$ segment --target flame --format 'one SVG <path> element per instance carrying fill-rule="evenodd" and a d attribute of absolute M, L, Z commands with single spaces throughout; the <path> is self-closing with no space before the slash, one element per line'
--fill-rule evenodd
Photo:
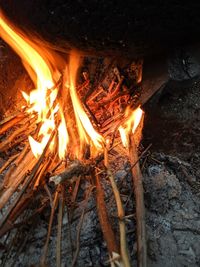
<path fill-rule="evenodd" d="M 76 75 L 79 64 L 80 58 L 78 54 L 74 52 L 70 55 L 69 65 L 69 84 L 66 80 L 66 88 L 69 85 L 70 94 L 72 101 L 73 106 L 79 134 L 81 144 L 79 145 L 83 146 L 86 142 L 86 144 L 93 144 L 97 150 L 101 150 L 102 149 L 104 140 L 102 136 L 96 132 L 85 111 L 77 94 L 77 92 L 75 88 Z"/>
<path fill-rule="evenodd" d="M 129 135 L 130 133 L 134 134 L 141 120 L 143 113 L 142 109 L 139 107 L 132 111 L 131 111 L 129 107 L 128 107 L 125 112 L 125 116 L 126 120 L 122 127 L 121 125 L 118 130 L 120 134 L 123 146 L 127 148 L 129 147 Z"/>
<path fill-rule="evenodd" d="M 0 28 L 1 36 L 14 50 L 20 57 L 26 69 L 30 75 L 35 85 L 36 89 L 32 90 L 29 95 L 23 91 L 22 94 L 29 105 L 28 113 L 36 112 L 38 116 L 38 122 L 42 122 L 41 128 L 40 128 L 38 136 L 42 140 L 39 142 L 33 139 L 33 137 L 29 136 L 29 140 L 30 144 L 33 154 L 37 157 L 41 155 L 44 148 L 49 139 L 51 133 L 55 127 L 54 115 L 59 110 L 59 105 L 56 105 L 56 108 L 53 108 L 53 105 L 57 96 L 58 89 L 55 84 L 54 80 L 57 80 L 59 76 L 59 71 L 51 64 L 49 55 L 50 53 L 44 48 L 38 46 L 23 34 L 6 19 L 5 18 L 1 11 L 0 16 Z M 53 145 L 51 144 L 50 148 L 53 149 Z"/>
<path fill-rule="evenodd" d="M 62 109 L 63 103 L 60 103 L 58 99 L 58 87 L 56 83 L 61 76 L 60 67 L 59 69 L 60 64 L 57 60 L 58 55 L 54 52 L 48 49 L 29 38 L 6 19 L 1 12 L 0 15 L 0 28 L 1 36 L 14 50 L 20 57 L 26 69 L 35 85 L 35 89 L 28 94 L 26 92 L 22 92 L 23 97 L 27 101 L 28 107 L 27 113 L 37 114 L 37 121 L 40 126 L 37 138 L 36 136 L 37 141 L 31 136 L 28 137 L 33 154 L 37 157 L 41 155 L 44 148 L 47 143 L 52 132 L 57 128 L 58 132 L 58 139 L 54 138 L 50 145 L 50 150 L 54 151 L 55 147 L 58 147 L 58 154 L 61 159 L 64 159 L 66 155 L 67 146 L 69 142 L 69 137 L 67 127 L 67 123 Z M 64 81 L 66 87 L 69 91 L 74 111 L 79 138 L 80 151 L 87 143 L 91 148 L 91 152 L 97 152 L 102 149 L 104 141 L 103 137 L 95 130 L 86 113 L 83 107 L 76 91 L 76 76 L 79 65 L 80 56 L 76 53 L 71 54 L 69 60 L 69 65 L 65 65 L 68 80 Z M 58 146 L 54 145 L 56 139 L 58 142 Z"/>
<path fill-rule="evenodd" d="M 64 159 L 65 157 L 66 152 L 66 148 L 68 144 L 69 140 L 69 137 L 66 125 L 65 119 L 63 113 L 61 113 L 61 121 L 58 128 L 58 132 L 59 146 L 59 153 L 58 151 L 60 159 Z"/>

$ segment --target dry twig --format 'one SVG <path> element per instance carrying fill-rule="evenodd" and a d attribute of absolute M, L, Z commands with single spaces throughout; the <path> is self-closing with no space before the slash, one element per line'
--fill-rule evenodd
<path fill-rule="evenodd" d="M 96 194 L 96 201 L 97 209 L 99 220 L 103 234 L 105 240 L 108 248 L 109 254 L 110 255 L 112 255 L 113 252 L 118 253 L 119 253 L 119 248 L 116 241 L 115 235 L 111 226 L 108 215 L 104 198 L 104 192 L 99 179 L 99 176 L 96 171 L 95 176 Z"/>
<path fill-rule="evenodd" d="M 115 182 L 114 177 L 109 167 L 108 158 L 108 153 L 107 148 L 105 148 L 104 163 L 104 164 L 107 169 L 107 174 L 110 181 L 115 198 L 116 203 L 118 212 L 119 223 L 120 235 L 120 250 L 122 261 L 125 267 L 129 267 L 131 266 L 129 256 L 127 245 L 126 236 L 126 232 L 124 218 L 125 215 L 121 199 L 119 191 Z"/>
<path fill-rule="evenodd" d="M 145 221 L 145 213 L 144 200 L 143 193 L 142 176 L 139 165 L 138 155 L 137 154 L 137 150 L 134 138 L 134 136 L 130 136 L 130 143 L 129 154 L 131 165 L 133 180 L 135 197 L 136 205 L 136 214 L 137 234 L 137 246 L 138 266 L 141 267 L 145 267 L 147 266 L 146 257 L 146 242 Z"/>
<path fill-rule="evenodd" d="M 80 248 L 80 238 L 81 230 L 84 218 L 87 205 L 88 201 L 92 191 L 95 188 L 91 186 L 88 190 L 87 193 L 84 205 L 84 207 L 82 211 L 81 217 L 78 225 L 76 241 L 76 249 L 72 262 L 72 267 L 76 267 L 75 266 L 78 256 Z"/>

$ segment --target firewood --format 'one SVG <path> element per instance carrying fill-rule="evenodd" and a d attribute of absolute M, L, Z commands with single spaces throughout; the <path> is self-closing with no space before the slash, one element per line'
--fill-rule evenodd
<path fill-rule="evenodd" d="M 89 173 L 89 172 L 91 168 L 89 164 L 84 164 L 77 160 L 73 162 L 64 172 L 57 175 L 53 176 L 50 178 L 50 182 L 54 182 L 56 185 L 64 182 L 65 181 L 70 179 L 75 176 L 77 177 L 77 176 Z"/>
<path fill-rule="evenodd" d="M 126 229 L 124 219 L 125 214 L 119 191 L 115 182 L 114 176 L 113 175 L 110 169 L 108 161 L 108 152 L 107 148 L 105 148 L 104 153 L 104 164 L 107 169 L 107 174 L 110 181 L 115 198 L 116 203 L 117 207 L 119 221 L 120 239 L 120 251 L 121 257 L 124 267 L 129 267 L 131 266 L 130 261 L 130 259 L 127 246 L 126 235 Z"/>
<path fill-rule="evenodd" d="M 61 251 L 62 231 L 62 223 L 63 217 L 64 201 L 64 189 L 62 185 L 61 187 L 61 191 L 59 197 L 58 219 L 58 223 L 57 236 L 56 253 L 56 266 L 59 267 L 61 266 Z"/>
<path fill-rule="evenodd" d="M 48 231 L 46 241 L 44 247 L 43 253 L 41 257 L 41 266 L 45 266 L 46 258 L 48 250 L 48 246 L 50 238 L 51 231 L 52 227 L 53 220 L 56 208 L 57 208 L 59 193 L 60 189 L 60 185 L 58 185 L 54 196 L 53 206 L 52 206 L 49 222 L 48 227 Z"/>
<path fill-rule="evenodd" d="M 22 120 L 23 120 L 25 116 L 23 113 L 7 121 L 2 123 L 0 126 L 0 134 L 4 133 L 5 132 L 12 127 Z"/>
<path fill-rule="evenodd" d="M 12 155 L 5 163 L 0 169 L 0 175 L 12 162 L 16 159 L 16 157 L 17 159 L 20 154 L 19 152 L 18 154 Z"/>
<path fill-rule="evenodd" d="M 76 240 L 76 249 L 72 262 L 71 266 L 74 267 L 76 266 L 76 263 L 78 256 L 80 248 L 80 238 L 81 230 L 84 218 L 87 205 L 91 194 L 94 188 L 92 185 L 91 187 L 89 187 L 86 193 L 86 197 L 84 202 L 84 206 L 82 211 L 80 220 L 78 226 Z"/>
<path fill-rule="evenodd" d="M 130 141 L 129 154 L 131 165 L 134 189 L 136 205 L 136 217 L 137 239 L 137 250 L 138 266 L 141 267 L 146 267 L 147 265 L 147 260 L 146 241 L 146 237 L 145 216 L 144 198 L 143 194 L 142 175 L 140 169 L 137 151 L 137 148 L 135 142 L 134 136 L 130 136 Z"/>
<path fill-rule="evenodd" d="M 6 174 L 4 178 L 4 182 L 3 185 L 5 189 L 4 190 L 1 195 L 0 202 L 0 209 L 2 209 L 13 194 L 26 177 L 26 172 L 27 174 L 28 170 L 31 170 L 34 165 L 36 161 L 31 151 L 28 152 L 26 156 L 22 161 L 20 165 L 16 168 L 13 165 L 10 169 Z"/>
<path fill-rule="evenodd" d="M 20 200 L 27 189 L 29 185 L 35 177 L 36 174 L 43 160 L 46 153 L 53 138 L 56 131 L 57 130 L 54 130 L 51 135 L 41 155 L 33 168 L 29 176 L 26 180 L 23 186 L 23 187 L 8 209 L 3 216 L 3 217 L 0 222 L 0 228 L 4 225 L 7 220 L 9 216 Z M 13 189 L 10 185 L 11 190 L 11 194 L 13 193 Z M 23 178 L 24 179 L 26 178 L 26 174 Z M 6 202 L 4 199 L 4 205 Z M 7 194 L 8 199 L 5 199 L 8 200 L 9 198 Z M 2 205 L 2 203 L 0 203 L 1 207 Z M 17 187 L 13 188 L 16 189 L 16 188 Z M 2 201 L 2 196 L 1 199 Z"/>
<path fill-rule="evenodd" d="M 113 252 L 120 254 L 119 253 L 119 248 L 116 241 L 115 235 L 112 228 L 111 224 L 110 224 L 108 215 L 104 198 L 104 192 L 99 179 L 100 178 L 96 171 L 94 179 L 96 187 L 96 201 L 97 209 L 99 220 L 103 234 L 105 240 L 108 248 L 109 254 L 111 257 Z"/>

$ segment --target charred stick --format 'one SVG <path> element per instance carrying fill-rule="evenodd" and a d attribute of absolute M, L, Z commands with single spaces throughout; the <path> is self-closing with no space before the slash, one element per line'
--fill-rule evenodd
<path fill-rule="evenodd" d="M 23 111 L 17 111 L 13 113 L 7 117 L 6 117 L 0 122 L 0 126 L 8 122 L 17 117 L 21 117 L 19 116 L 23 117 L 24 115 L 25 114 L 21 112 Z"/>
<path fill-rule="evenodd" d="M 115 96 L 115 94 L 116 96 L 119 91 L 122 84 L 124 80 L 124 77 L 122 76 L 119 81 L 115 89 L 108 97 L 111 98 Z"/>
<path fill-rule="evenodd" d="M 86 109 L 89 113 L 92 118 L 93 122 L 98 126 L 99 124 L 97 119 L 87 104 L 88 103 L 84 103 L 84 105 Z"/>
<path fill-rule="evenodd" d="M 6 138 L 6 140 L 0 143 L 0 150 L 1 152 L 6 150 L 12 142 L 19 134 L 23 134 L 29 127 L 29 125 L 31 129 L 30 130 L 28 129 L 28 135 L 32 130 L 33 132 L 33 127 L 35 128 L 35 126 L 33 126 L 30 124 L 30 118 L 28 122 L 27 120 L 24 125 L 20 128 L 14 131 L 11 135 Z M 35 120 L 36 119 L 32 120 L 35 121 Z"/>
<path fill-rule="evenodd" d="M 101 86 L 97 92 L 96 93 L 96 90 L 94 94 L 90 93 L 92 94 L 86 98 L 88 99 L 84 102 L 90 103 L 97 97 L 102 93 L 104 92 L 103 86 L 102 88 Z"/>
<path fill-rule="evenodd" d="M 74 214 L 73 215 L 75 203 L 79 187 L 80 186 L 81 176 L 80 176 L 78 177 L 77 178 L 77 179 L 75 183 L 75 186 L 73 191 L 72 196 L 70 200 L 71 204 L 69 208 L 69 223 L 71 224 L 72 219 Z"/>
<path fill-rule="evenodd" d="M 2 209 L 5 205 L 9 199 L 17 189 L 22 182 L 24 181 L 27 176 L 27 172 L 31 169 L 32 169 L 36 161 L 31 151 L 30 151 L 24 159 L 18 168 L 17 168 L 13 165 L 5 175 L 3 184 L 4 190 L 2 194 L 1 193 L 0 204 L 0 209 Z"/>
<path fill-rule="evenodd" d="M 95 188 L 91 186 L 88 190 L 87 193 L 86 198 L 84 204 L 84 205 L 81 216 L 78 226 L 76 240 L 76 249 L 72 262 L 72 267 L 75 267 L 76 265 L 76 263 L 78 256 L 80 248 L 80 238 L 81 230 L 84 218 L 87 205 L 88 201 L 92 191 Z"/>
<path fill-rule="evenodd" d="M 131 165 L 130 170 L 132 170 L 136 165 L 137 164 L 138 164 L 140 160 L 148 151 L 151 147 L 152 146 L 152 142 L 151 144 L 149 144 L 146 148 L 141 154 L 139 157 L 137 155 L 135 162 Z"/>
<path fill-rule="evenodd" d="M 20 153 L 16 154 L 10 157 L 0 169 L 0 175 L 14 160 L 20 155 L 18 154 Z"/>
<path fill-rule="evenodd" d="M 59 204 L 58 217 L 58 224 L 57 237 L 56 254 L 56 266 L 59 267 L 61 266 L 61 248 L 62 232 L 62 223 L 63 215 L 64 199 L 64 189 L 62 186 L 61 189 L 59 200 Z"/>
<path fill-rule="evenodd" d="M 25 118 L 25 116 L 26 115 L 22 114 L 18 116 L 13 118 L 10 120 L 1 125 L 0 130 L 0 134 L 4 133 L 5 132 L 12 127 Z"/>
<path fill-rule="evenodd" d="M 35 176 L 42 162 L 51 142 L 53 137 L 55 133 L 55 131 L 53 131 L 48 141 L 46 146 L 43 151 L 43 152 L 35 165 L 32 170 L 30 175 L 24 185 L 20 192 L 19 192 L 17 196 L 13 202 L 4 215 L 0 222 L 0 228 L 4 225 L 8 218 L 11 213 L 18 203 L 22 197 L 23 195 L 26 191 L 30 183 L 31 183 Z"/>
<path fill-rule="evenodd" d="M 142 175 L 140 169 L 136 146 L 134 136 L 130 136 L 130 143 L 129 154 L 131 165 L 133 180 L 134 189 L 136 205 L 136 214 L 137 236 L 137 250 L 138 266 L 141 267 L 146 267 L 147 265 L 147 261 L 146 257 L 147 257 L 146 244 L 146 240 L 145 219 L 145 215 L 144 198 L 143 194 Z"/>
<path fill-rule="evenodd" d="M 125 267 L 131 267 L 128 250 L 127 246 L 126 235 L 126 231 L 124 217 L 125 215 L 119 191 L 115 182 L 114 176 L 113 175 L 109 167 L 108 156 L 108 151 L 106 147 L 105 149 L 104 164 L 107 169 L 107 174 L 110 181 L 115 198 L 116 203 L 117 207 L 119 221 L 120 239 L 120 251 L 122 260 Z"/>
<path fill-rule="evenodd" d="M 1 152 L 5 152 L 7 150 L 15 147 L 22 142 L 26 140 L 27 140 L 27 136 L 33 133 L 34 132 L 36 127 L 34 126 L 31 127 L 31 128 L 24 132 L 25 131 L 21 131 L 21 136 L 16 136 L 16 139 L 14 136 L 14 139 L 9 141 L 9 138 L 6 140 L 4 144 L 1 145 L 3 145 L 0 150 Z"/>
<path fill-rule="evenodd" d="M 28 141 L 20 154 L 15 161 L 15 164 L 17 167 L 22 160 L 28 151 L 30 146 Z"/>
<path fill-rule="evenodd" d="M 85 165 L 79 161 L 76 161 L 70 165 L 64 172 L 58 175 L 50 177 L 50 181 L 56 183 L 54 184 L 59 184 L 64 182 L 69 179 L 70 179 L 75 176 L 78 176 L 83 174 L 87 174 L 90 170 L 90 168 L 91 168 L 89 164 L 85 164 Z"/>
<path fill-rule="evenodd" d="M 109 255 L 112 256 L 113 252 L 120 254 L 119 253 L 119 248 L 116 241 L 115 235 L 111 226 L 108 215 L 104 198 L 105 198 L 104 192 L 101 184 L 99 178 L 99 176 L 96 172 L 94 179 L 95 179 L 96 191 L 96 201 L 97 209 L 99 220 L 103 234 L 105 240 L 108 248 Z"/>
<path fill-rule="evenodd" d="M 91 173 L 94 169 L 96 165 L 100 163 L 104 158 L 104 153 L 103 153 L 99 155 L 93 160 L 90 160 L 85 163 L 85 164 L 77 160 L 75 161 L 63 172 L 54 176 L 50 177 L 49 181 L 52 182 L 54 182 L 56 185 L 64 182 L 67 180 L 68 180 L 75 176 L 76 177 L 80 175 L 86 175 L 91 174 Z M 119 144 L 117 144 L 109 148 L 108 153 L 117 145 Z"/>
<path fill-rule="evenodd" d="M 2 237 L 4 235 L 13 228 L 15 227 L 14 224 L 14 223 L 16 220 L 22 213 L 27 207 L 31 201 L 32 199 L 32 193 L 30 196 L 30 194 L 23 198 L 22 198 L 10 214 L 8 219 L 5 224 L 1 227 L 0 232 L 0 237 Z"/>
<path fill-rule="evenodd" d="M 41 169 L 38 170 L 37 177 L 36 181 L 34 182 L 34 186 L 33 190 L 36 190 L 38 187 L 40 183 L 40 181 L 45 172 L 48 168 L 51 160 L 50 159 L 49 157 L 43 164 L 42 166 L 41 164 Z"/>
<path fill-rule="evenodd" d="M 44 246 L 44 250 L 42 255 L 41 258 L 41 265 L 44 266 L 45 266 L 46 258 L 48 250 L 48 246 L 50 238 L 52 226 L 54 216 L 56 208 L 57 208 L 59 192 L 60 190 L 60 186 L 58 186 L 56 190 L 53 203 L 53 207 L 52 207 L 49 221 L 48 230 L 46 241 Z"/>

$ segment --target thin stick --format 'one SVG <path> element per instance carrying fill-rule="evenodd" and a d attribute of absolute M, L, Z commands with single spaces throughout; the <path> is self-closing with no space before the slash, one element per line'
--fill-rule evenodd
<path fill-rule="evenodd" d="M 111 226 L 108 215 L 104 198 L 105 196 L 104 192 L 99 179 L 99 176 L 96 171 L 95 176 L 96 194 L 96 201 L 97 209 L 99 220 L 103 234 L 105 240 L 108 248 L 109 254 L 111 257 L 112 255 L 113 251 L 114 252 L 119 254 L 119 248 L 116 241 L 115 235 Z"/>
<path fill-rule="evenodd" d="M 20 162 L 21 162 L 25 155 L 28 151 L 30 146 L 29 143 L 30 142 L 27 142 L 22 151 L 15 161 L 15 165 L 18 166 Z"/>
<path fill-rule="evenodd" d="M 4 215 L 0 222 L 0 228 L 4 225 L 8 218 L 10 214 L 13 210 L 22 197 L 23 195 L 34 178 L 43 160 L 48 148 L 53 137 L 55 133 L 55 131 L 53 131 L 45 148 L 44 148 L 43 152 L 35 165 L 29 177 L 25 183 L 24 186 L 15 199 Z"/>
<path fill-rule="evenodd" d="M 15 117 L 14 118 L 6 122 L 2 125 L 1 124 L 0 130 L 0 134 L 4 133 L 5 132 L 9 129 L 15 125 L 20 121 L 24 119 L 25 115 L 21 114 L 23 115 Z"/>
<path fill-rule="evenodd" d="M 119 191 L 115 182 L 114 176 L 113 175 L 109 167 L 108 158 L 108 151 L 106 147 L 104 151 L 105 152 L 104 157 L 104 164 L 107 169 L 107 174 L 111 184 L 115 198 L 116 203 L 117 207 L 119 221 L 120 237 L 120 250 L 121 256 L 124 266 L 125 267 L 131 267 L 128 250 L 127 245 L 126 236 L 126 232 L 124 218 L 125 215 L 121 199 Z"/>
<path fill-rule="evenodd" d="M 61 190 L 59 201 L 59 205 L 58 218 L 58 226 L 57 237 L 56 254 L 56 266 L 59 267 L 61 266 L 61 248 L 62 232 L 62 223 L 63 215 L 64 199 L 64 189 L 62 185 Z"/>
<path fill-rule="evenodd" d="M 143 151 L 139 157 L 137 155 L 135 162 L 133 163 L 132 164 L 129 170 L 132 170 L 136 165 L 137 163 L 138 165 L 139 161 L 146 153 L 150 148 L 152 145 L 152 144 L 153 143 L 149 144 L 145 150 Z"/>
<path fill-rule="evenodd" d="M 0 169 L 0 175 L 14 160 L 20 155 L 18 154 L 20 153 L 16 154 L 10 157 Z"/>
<path fill-rule="evenodd" d="M 45 182 L 44 187 L 44 188 L 49 198 L 49 200 L 51 208 L 53 207 L 53 199 L 49 188 L 48 187 L 48 186 Z"/>
<path fill-rule="evenodd" d="M 72 195 L 70 199 L 71 204 L 69 208 L 69 223 L 70 225 L 74 214 L 74 210 L 75 204 L 76 199 L 79 187 L 80 186 L 81 176 L 80 176 L 78 177 L 77 178 L 77 179 L 75 183 L 75 185 Z"/>
<path fill-rule="evenodd" d="M 52 226 L 54 215 L 55 211 L 57 207 L 59 193 L 60 187 L 59 185 L 56 190 L 53 203 L 53 207 L 52 207 L 49 221 L 48 230 L 46 241 L 44 246 L 44 250 L 41 258 L 41 265 L 44 266 L 45 264 L 47 254 L 48 250 L 48 246 L 50 238 Z"/>
<path fill-rule="evenodd" d="M 145 215 L 144 198 L 143 194 L 142 175 L 140 169 L 136 146 L 134 138 L 134 136 L 130 136 L 130 143 L 129 154 L 131 165 L 133 180 L 135 197 L 136 205 L 136 214 L 137 236 L 137 249 L 138 267 L 146 267 L 147 265 L 147 261 L 146 256 L 147 258 L 146 243 L 145 221 Z"/>
<path fill-rule="evenodd" d="M 82 211 L 81 217 L 78 225 L 76 240 L 76 249 L 72 262 L 72 267 L 75 267 L 79 252 L 80 248 L 80 238 L 81 230 L 84 218 L 87 205 L 89 198 L 91 193 L 94 188 L 94 187 L 91 186 L 88 190 L 85 201 L 83 210 Z"/>

